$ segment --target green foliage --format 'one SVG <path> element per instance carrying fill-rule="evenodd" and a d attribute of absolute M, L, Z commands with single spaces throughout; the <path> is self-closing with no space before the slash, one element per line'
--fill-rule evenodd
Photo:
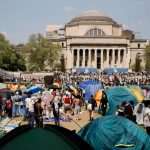
<path fill-rule="evenodd" d="M 145 70 L 149 72 L 150 70 L 150 45 L 148 45 L 144 50 L 144 54 L 145 66 Z"/>
<path fill-rule="evenodd" d="M 46 66 L 46 63 L 45 63 L 47 60 L 47 64 L 49 67 L 53 67 L 55 62 L 58 60 L 58 56 L 60 47 L 58 44 L 54 44 L 49 40 L 48 40 L 45 38 L 40 34 L 34 34 L 29 37 L 29 40 L 26 46 L 28 50 L 29 53 L 30 51 L 29 64 L 29 70 L 34 71 L 34 70 L 39 71 L 44 70 Z"/>
<path fill-rule="evenodd" d="M 0 68 L 1 68 L 5 70 L 17 71 L 18 69 L 22 71 L 26 70 L 26 68 L 24 60 L 22 56 L 18 53 L 17 54 L 16 48 L 15 46 L 10 44 L 9 41 L 7 41 L 4 35 L 0 33 Z"/>

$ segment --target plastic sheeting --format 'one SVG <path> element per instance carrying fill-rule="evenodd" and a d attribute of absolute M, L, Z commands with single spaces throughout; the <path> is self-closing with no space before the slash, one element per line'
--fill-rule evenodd
<path fill-rule="evenodd" d="M 85 90 L 85 100 L 91 100 L 91 95 L 93 95 L 94 97 L 94 95 L 98 90 L 103 88 L 102 84 L 101 84 L 97 83 L 99 84 L 89 85 L 87 86 Z"/>
<path fill-rule="evenodd" d="M 119 87 L 114 87 L 107 89 L 104 91 L 107 97 L 108 102 L 109 106 L 109 108 L 107 114 L 110 115 L 115 114 L 117 110 L 116 107 L 117 105 L 121 105 L 123 101 L 129 102 L 129 101 L 133 100 L 135 105 L 139 102 L 138 101 L 136 97 L 131 91 L 124 87 L 118 86 Z"/>
<path fill-rule="evenodd" d="M 128 68 L 106 68 L 103 70 L 107 72 L 107 74 L 121 73 L 127 73 L 128 72 Z"/>
<path fill-rule="evenodd" d="M 98 82 L 91 80 L 87 80 L 89 81 L 81 82 L 79 83 L 79 87 L 85 90 L 88 85 L 92 85 L 99 84 Z"/>
<path fill-rule="evenodd" d="M 142 150 L 149 150 L 150 146 L 150 138 L 144 130 L 129 120 L 123 117 L 119 116 L 107 116 L 95 120 L 92 122 L 91 122 L 81 129 L 77 134 L 85 140 L 90 145 L 96 150 Z M 115 146 L 120 144 L 122 144 L 127 146 L 132 145 L 134 146 L 132 147 L 121 148 Z"/>

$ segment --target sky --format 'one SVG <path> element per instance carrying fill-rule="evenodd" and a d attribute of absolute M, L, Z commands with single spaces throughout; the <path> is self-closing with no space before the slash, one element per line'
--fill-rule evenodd
<path fill-rule="evenodd" d="M 150 9 L 149 11 L 150 4 L 150 0 L 0 0 L 0 33 L 3 33 L 10 42 L 14 44 L 27 43 L 28 39 L 31 34 L 41 33 L 41 34 L 45 35 L 46 25 L 51 24 L 57 24 L 64 25 L 68 22 L 73 18 L 79 15 L 83 12 L 89 10 L 97 10 L 105 14 L 110 17 L 118 23 L 123 25 L 123 28 L 133 30 L 139 38 L 150 39 Z"/>

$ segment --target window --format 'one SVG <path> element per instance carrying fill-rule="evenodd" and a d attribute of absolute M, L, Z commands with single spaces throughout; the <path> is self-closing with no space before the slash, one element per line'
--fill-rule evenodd
<path fill-rule="evenodd" d="M 88 31 L 87 32 L 85 35 L 86 36 L 102 36 L 106 34 L 101 30 L 97 28 L 93 28 L 95 29 L 92 29 Z"/>
<path fill-rule="evenodd" d="M 140 44 L 138 44 L 138 48 L 140 48 Z"/>

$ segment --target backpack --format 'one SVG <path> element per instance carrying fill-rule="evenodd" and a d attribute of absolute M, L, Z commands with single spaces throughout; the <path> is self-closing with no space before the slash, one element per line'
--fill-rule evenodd
<path fill-rule="evenodd" d="M 143 104 L 139 104 L 139 106 L 137 110 L 137 113 L 140 114 L 142 113 L 143 108 Z"/>
<path fill-rule="evenodd" d="M 8 110 L 9 109 L 12 109 L 12 102 L 10 101 L 8 101 L 6 106 Z"/>

